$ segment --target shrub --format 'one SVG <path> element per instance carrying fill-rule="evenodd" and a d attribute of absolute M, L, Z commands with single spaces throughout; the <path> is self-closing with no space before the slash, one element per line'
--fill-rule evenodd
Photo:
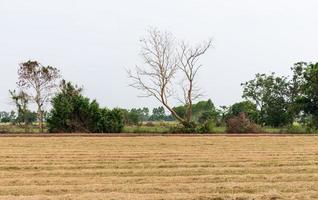
<path fill-rule="evenodd" d="M 294 134 L 309 133 L 311 133 L 311 130 L 306 127 L 303 127 L 300 125 L 293 124 L 293 125 L 288 126 L 286 131 L 282 133 Z"/>
<path fill-rule="evenodd" d="M 256 123 L 259 122 L 259 117 L 260 113 L 257 109 L 257 105 L 250 101 L 244 101 L 236 103 L 229 107 L 225 117 L 228 119 L 237 116 L 239 116 L 240 113 L 244 112 L 245 114 L 251 121 Z"/>
<path fill-rule="evenodd" d="M 212 121 L 208 121 L 206 122 L 205 122 L 197 127 L 196 132 L 199 133 L 213 133 L 214 131 L 215 123 Z"/>
<path fill-rule="evenodd" d="M 155 124 L 153 122 L 149 121 L 144 125 L 147 127 L 155 127 Z"/>
<path fill-rule="evenodd" d="M 59 93 L 53 98 L 52 103 L 53 108 L 52 109 L 47 120 L 47 123 L 49 132 L 56 132 L 54 133 L 67 132 L 71 133 L 73 132 L 98 133 L 102 133 L 121 132 L 124 125 L 124 120 L 122 112 L 118 109 L 111 110 L 105 109 L 101 109 L 98 104 L 95 100 L 91 102 L 89 99 L 81 95 L 81 89 L 78 89 L 71 84 L 63 82 L 64 83 L 61 87 L 61 92 Z"/>
<path fill-rule="evenodd" d="M 116 109 L 110 110 L 106 109 L 102 109 L 100 110 L 101 116 L 100 114 L 100 119 L 97 120 L 98 126 L 97 125 L 98 129 L 97 132 L 104 133 L 120 133 L 122 130 L 124 126 L 124 122 L 122 113 L 120 109 Z"/>
<path fill-rule="evenodd" d="M 197 128 L 196 127 L 196 132 L 201 133 L 209 133 L 213 132 L 213 130 L 215 123 L 213 121 L 214 117 L 212 112 L 207 111 L 202 113 L 198 120 L 199 124 Z"/>
<path fill-rule="evenodd" d="M 240 113 L 239 116 L 235 117 L 233 117 L 227 120 L 227 127 L 226 132 L 229 133 L 256 133 L 260 131 L 258 126 L 254 123 L 253 123 L 246 117 L 245 113 Z"/>
<path fill-rule="evenodd" d="M 197 124 L 193 122 L 191 122 L 185 125 L 183 125 L 179 124 L 170 128 L 170 132 L 173 133 L 194 133 L 198 130 L 196 130 L 197 128 Z"/>

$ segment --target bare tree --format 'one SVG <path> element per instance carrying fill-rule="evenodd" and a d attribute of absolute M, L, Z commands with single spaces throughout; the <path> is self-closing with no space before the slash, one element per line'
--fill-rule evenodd
<path fill-rule="evenodd" d="M 198 63 L 199 58 L 206 53 L 206 52 L 211 46 L 212 42 L 213 41 L 209 40 L 208 41 L 202 44 L 200 44 L 194 47 L 192 47 L 184 42 L 182 42 L 179 48 L 180 48 L 178 55 L 179 60 L 178 67 L 183 73 L 184 75 L 184 82 L 186 82 L 182 84 L 182 90 L 184 94 L 184 105 L 187 106 L 186 113 L 186 119 L 187 123 L 191 123 L 192 113 L 192 108 L 193 102 L 202 96 L 202 93 L 200 93 L 200 89 L 196 86 L 196 82 L 195 82 L 197 74 L 202 65 Z"/>
<path fill-rule="evenodd" d="M 195 86 L 195 80 L 197 73 L 201 66 L 198 63 L 199 57 L 205 53 L 211 45 L 211 41 L 209 41 L 203 45 L 198 45 L 197 47 L 193 48 L 183 43 L 178 44 L 175 40 L 171 33 L 161 32 L 156 29 L 150 29 L 148 32 L 148 37 L 141 40 L 142 46 L 141 55 L 146 65 L 145 67 L 141 67 L 137 66 L 134 73 L 131 71 L 128 72 L 129 76 L 133 81 L 131 86 L 144 92 L 143 97 L 149 97 L 151 96 L 158 100 L 178 121 L 186 127 L 190 126 L 192 118 L 192 102 L 200 96 L 196 91 Z M 176 87 L 174 84 L 174 80 L 178 71 L 181 71 L 184 77 L 185 83 L 182 88 L 185 94 L 183 102 L 187 109 L 186 116 L 179 116 L 172 107 L 169 101 L 172 97 L 176 96 Z"/>
<path fill-rule="evenodd" d="M 20 64 L 18 72 L 18 86 L 28 92 L 28 94 L 33 102 L 37 105 L 37 109 L 38 119 L 40 127 L 40 131 L 43 132 L 44 130 L 43 122 L 44 120 L 44 109 L 45 103 L 47 103 L 53 93 L 53 91 L 57 86 L 57 81 L 60 77 L 59 70 L 53 67 L 49 66 L 44 66 L 36 61 L 30 61 Z"/>

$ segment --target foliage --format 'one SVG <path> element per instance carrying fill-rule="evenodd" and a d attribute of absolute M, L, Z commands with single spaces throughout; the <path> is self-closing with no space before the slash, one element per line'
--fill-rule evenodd
<path fill-rule="evenodd" d="M 142 123 L 143 122 L 148 120 L 149 118 L 149 109 L 146 107 L 142 108 L 134 108 L 130 110 L 122 109 L 121 109 L 124 116 L 124 123 L 127 125 L 141 125 Z"/>
<path fill-rule="evenodd" d="M 311 63 L 300 62 L 296 63 L 292 69 L 293 75 L 290 86 L 292 103 L 290 109 L 291 112 L 295 118 L 299 120 L 297 121 L 308 127 L 308 129 L 318 129 L 318 102 L 317 104 L 318 96 L 318 63 L 315 64 Z"/>
<path fill-rule="evenodd" d="M 214 131 L 213 128 L 214 130 L 215 123 L 215 119 L 216 119 L 214 114 L 215 114 L 214 112 L 210 111 L 206 111 L 202 113 L 198 120 L 199 125 L 198 126 L 196 130 L 196 132 L 201 133 L 210 133 Z"/>
<path fill-rule="evenodd" d="M 215 129 L 215 124 L 214 122 L 209 120 L 210 121 L 207 121 L 201 124 L 200 123 L 196 129 L 196 132 L 199 133 L 211 133 L 215 132 L 214 127 Z"/>
<path fill-rule="evenodd" d="M 202 118 L 206 118 L 207 117 L 212 119 L 210 120 L 216 120 L 217 117 L 219 113 L 216 109 L 212 101 L 210 99 L 206 101 L 201 101 L 195 104 L 193 104 L 192 108 L 193 122 L 199 122 L 199 124 L 201 119 L 202 121 Z M 178 115 L 181 116 L 185 116 L 186 114 L 186 106 L 179 106 L 173 108 Z"/>
<path fill-rule="evenodd" d="M 318 129 L 318 63 L 314 64 L 313 63 L 299 62 L 294 65 L 291 69 L 293 74 L 289 80 L 285 77 L 277 77 L 273 72 L 271 75 L 257 74 L 255 79 L 242 84 L 244 87 L 243 97 L 255 103 L 260 111 L 260 115 L 258 123 L 265 125 L 276 127 L 285 127 L 283 126 L 292 127 L 292 122 L 298 122 L 310 129 Z"/>
<path fill-rule="evenodd" d="M 181 128 L 174 128 L 177 129 L 172 131 L 176 132 L 192 133 L 195 132 L 212 132 L 212 128 L 210 127 L 214 127 L 215 123 L 219 117 L 220 113 L 215 107 L 213 103 L 209 98 L 207 101 L 201 101 L 195 104 L 193 104 L 192 109 L 192 115 L 193 121 L 187 125 L 185 125 Z M 175 111 L 179 116 L 183 116 L 187 115 L 186 106 L 179 106 L 172 109 L 176 110 Z"/>
<path fill-rule="evenodd" d="M 311 131 L 305 128 L 298 124 L 294 124 L 287 127 L 286 133 L 293 134 L 308 133 L 312 132 Z"/>
<path fill-rule="evenodd" d="M 119 109 L 107 110 L 109 109 L 100 109 L 100 119 L 98 119 L 98 126 L 95 132 L 108 133 L 120 133 L 122 130 L 124 126 L 124 123 L 122 111 Z"/>
<path fill-rule="evenodd" d="M 310 124 L 309 122 L 310 127 L 317 129 L 318 127 L 318 63 L 314 64 L 306 64 L 305 67 L 303 75 L 304 82 L 302 88 L 302 92 L 303 96 L 298 100 L 302 108 L 302 109 L 306 114 L 310 115 Z"/>
<path fill-rule="evenodd" d="M 291 103 L 290 108 L 289 110 L 292 115 L 294 119 L 294 121 L 301 121 L 305 120 L 306 116 L 302 114 L 303 107 L 301 102 L 304 96 L 304 92 L 305 86 L 306 81 L 304 77 L 305 71 L 308 65 L 308 64 L 304 62 L 300 62 L 295 64 L 294 65 L 291 69 L 293 74 L 291 79 L 289 88 L 290 92 L 290 99 Z"/>
<path fill-rule="evenodd" d="M 149 121 L 165 121 L 167 118 L 164 107 L 160 106 L 161 107 L 155 108 L 153 109 L 152 114 L 149 119 Z"/>
<path fill-rule="evenodd" d="M 0 123 L 5 123 L 14 122 L 15 118 L 15 112 L 13 111 L 9 112 L 11 113 L 3 111 L 1 112 L 0 113 Z"/>
<path fill-rule="evenodd" d="M 259 122 L 259 112 L 257 109 L 257 105 L 250 101 L 243 101 L 234 104 L 231 106 L 229 108 L 226 113 L 226 117 L 227 119 L 230 118 L 241 115 L 239 114 L 241 113 L 245 113 L 248 118 L 252 121 L 256 123 Z"/>
<path fill-rule="evenodd" d="M 60 74 L 58 69 L 54 67 L 50 66 L 44 66 L 36 61 L 26 61 L 28 62 L 21 63 L 18 72 L 18 87 L 26 93 L 30 100 L 32 100 L 37 106 L 38 119 L 42 132 L 44 127 L 43 123 L 44 119 L 44 111 L 43 109 L 45 105 L 49 100 L 52 94 L 53 89 L 57 86 L 56 81 L 60 78 Z"/>
<path fill-rule="evenodd" d="M 81 95 L 82 88 L 78 88 L 77 86 L 73 86 L 71 83 L 63 81 L 60 87 L 61 91 L 52 99 L 52 104 L 53 108 L 47 120 L 49 132 L 85 132 L 100 133 L 121 132 L 124 125 L 124 120 L 123 115 L 121 110 L 117 109 L 112 110 L 104 109 L 100 108 L 98 103 L 95 100 L 91 101 L 87 98 Z"/>
<path fill-rule="evenodd" d="M 189 122 L 191 123 L 184 125 L 186 124 L 179 124 L 175 126 L 170 127 L 170 132 L 173 133 L 195 133 L 197 132 L 197 128 L 198 128 L 196 123 L 192 122 Z"/>
<path fill-rule="evenodd" d="M 201 124 L 203 124 L 210 121 L 213 121 L 213 115 L 214 113 L 210 111 L 206 111 L 202 113 L 198 119 L 198 122 Z"/>
<path fill-rule="evenodd" d="M 254 79 L 242 84 L 243 88 L 244 88 L 243 95 L 244 98 L 253 102 L 257 107 L 260 111 L 260 117 L 258 121 L 261 125 L 266 125 L 276 127 L 287 125 L 292 123 L 293 121 L 292 113 L 290 111 L 290 93 L 289 82 L 286 77 L 278 77 L 273 73 L 269 75 L 263 74 L 257 74 Z"/>
<path fill-rule="evenodd" d="M 170 132 L 171 127 L 174 127 L 176 123 L 172 122 L 147 122 L 138 126 L 133 125 L 127 126 L 125 126 L 123 131 L 126 133 L 166 133 Z"/>
<path fill-rule="evenodd" d="M 186 106 L 176 106 L 178 107 L 174 107 L 173 109 L 179 116 L 184 117 L 186 114 Z"/>
<path fill-rule="evenodd" d="M 23 115 L 20 113 L 18 113 L 18 116 L 14 119 L 11 122 L 19 124 L 25 123 L 26 125 L 30 125 L 36 122 L 37 120 L 37 113 L 35 112 L 29 111 L 31 110 L 27 110 Z"/>
<path fill-rule="evenodd" d="M 216 119 L 219 114 L 215 107 L 215 106 L 211 100 L 211 99 L 206 100 L 208 101 L 201 101 L 193 105 L 193 110 L 194 120 L 199 122 L 200 120 L 200 118 L 204 117 L 204 116 L 209 118 L 211 120 L 216 120 Z"/>
<path fill-rule="evenodd" d="M 122 110 L 124 117 L 125 125 L 129 125 L 130 126 L 134 125 L 141 126 L 143 122 L 150 121 L 174 121 L 173 117 L 169 116 L 171 115 L 166 115 L 164 107 L 160 106 L 162 107 L 154 108 L 151 115 L 149 113 L 149 108 L 145 107 L 141 108 L 134 108 L 129 110 L 125 109 L 122 109 Z"/>
<path fill-rule="evenodd" d="M 15 104 L 17 108 L 17 115 L 16 117 L 14 112 L 12 113 L 11 111 L 11 115 L 7 114 L 6 121 L 7 122 L 11 122 L 15 124 L 17 124 L 21 126 L 24 126 L 26 132 L 28 131 L 29 127 L 28 126 L 37 121 L 37 113 L 33 112 L 28 109 L 28 105 L 30 100 L 30 96 L 25 92 L 22 90 L 19 92 L 18 93 L 14 90 L 15 91 L 9 91 L 11 95 L 11 98 Z"/>
<path fill-rule="evenodd" d="M 39 124 L 35 124 L 29 125 L 27 127 L 27 129 L 23 126 L 12 123 L 0 123 L 0 133 L 32 133 L 37 133 L 41 130 L 40 129 L 38 125 Z"/>
<path fill-rule="evenodd" d="M 255 133 L 259 132 L 259 129 L 257 125 L 249 120 L 246 116 L 245 113 L 242 113 L 238 116 L 236 116 L 231 118 L 227 120 L 227 127 L 226 132 L 229 133 Z"/>
<path fill-rule="evenodd" d="M 227 118 L 228 118 L 227 116 L 229 108 L 228 106 L 220 106 L 218 110 L 217 108 L 217 114 L 218 112 L 216 123 L 216 127 L 218 127 L 225 126 Z"/>
<path fill-rule="evenodd" d="M 122 111 L 124 119 L 124 124 L 127 125 L 140 125 L 141 123 L 140 117 L 139 117 L 138 113 L 134 112 L 130 112 L 132 111 L 126 109 L 122 109 Z"/>

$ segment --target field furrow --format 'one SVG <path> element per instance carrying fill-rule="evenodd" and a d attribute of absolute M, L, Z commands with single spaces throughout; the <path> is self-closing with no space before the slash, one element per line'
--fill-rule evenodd
<path fill-rule="evenodd" d="M 318 199 L 318 137 L 246 137 L 242 138 L 234 137 L 176 137 L 96 138 L 22 138 L 0 138 L 0 200 L 23 199 L 29 200 L 74 199 L 82 200 L 87 199 L 209 199 L 219 200 L 236 199 L 259 199 L 263 200 L 284 199 Z"/>

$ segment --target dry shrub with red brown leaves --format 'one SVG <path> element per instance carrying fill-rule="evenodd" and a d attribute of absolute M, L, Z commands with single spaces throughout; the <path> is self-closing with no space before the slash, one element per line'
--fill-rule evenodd
<path fill-rule="evenodd" d="M 229 133 L 256 133 L 260 132 L 260 129 L 257 124 L 256 124 L 252 122 L 247 118 L 245 113 L 240 113 L 239 116 L 233 117 L 227 120 L 226 126 L 227 126 L 226 132 Z"/>

